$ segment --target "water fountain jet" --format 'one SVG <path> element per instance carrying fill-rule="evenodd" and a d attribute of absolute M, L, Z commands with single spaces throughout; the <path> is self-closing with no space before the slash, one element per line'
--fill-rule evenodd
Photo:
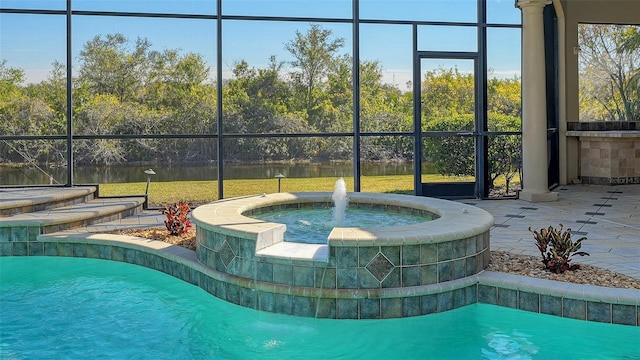
<path fill-rule="evenodd" d="M 344 222 L 346 209 L 348 205 L 348 199 L 346 189 L 345 179 L 341 178 L 336 181 L 336 183 L 334 187 L 334 191 L 331 198 L 334 205 L 333 210 L 333 220 L 335 226 L 342 226 Z"/>

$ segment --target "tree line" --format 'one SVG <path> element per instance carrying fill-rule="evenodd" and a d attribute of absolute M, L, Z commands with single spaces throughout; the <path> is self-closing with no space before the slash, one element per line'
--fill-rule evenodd
<path fill-rule="evenodd" d="M 73 134 L 98 135 L 215 134 L 221 131 L 226 134 L 241 134 L 223 141 L 225 159 L 231 161 L 311 161 L 350 160 L 352 152 L 351 136 L 313 137 L 285 136 L 303 133 L 353 133 L 352 56 L 341 53 L 345 40 L 334 36 L 332 31 L 315 24 L 305 31 L 296 31 L 292 40 L 282 44 L 293 60 L 283 61 L 271 55 L 267 67 L 257 68 L 242 60 L 233 65 L 232 77 L 224 80 L 222 88 L 223 129 L 217 129 L 217 90 L 211 69 L 198 53 L 182 53 L 176 49 L 155 50 L 147 39 L 130 40 L 118 33 L 97 36 L 84 44 L 80 53 L 73 83 Z M 48 78 L 36 84 L 24 84 L 24 70 L 0 63 L 0 133 L 12 135 L 60 135 L 66 133 L 66 70 L 64 64 L 55 62 Z M 216 145 L 213 139 L 156 139 L 143 137 L 134 139 L 75 140 L 75 162 L 87 164 L 113 164 L 142 161 L 207 162 L 216 159 Z M 427 71 L 421 85 L 423 108 L 423 130 L 474 129 L 474 76 L 454 69 L 439 68 Z M 377 61 L 363 60 L 360 64 L 360 132 L 411 132 L 413 128 L 413 94 L 383 81 L 383 69 Z M 490 131 L 520 131 L 520 79 L 490 78 L 488 85 L 488 122 Z M 473 145 L 464 139 L 433 139 L 425 140 L 425 156 L 444 175 L 465 176 L 473 173 Z M 0 142 L 2 162 L 23 162 L 26 156 L 43 163 L 64 163 L 65 141 L 31 141 Z M 406 136 L 374 136 L 362 138 L 361 151 L 363 161 L 410 161 L 413 157 L 412 137 Z M 497 136 L 489 140 L 492 179 L 501 175 L 510 176 L 518 166 L 520 150 L 519 136 Z M 264 134 L 264 137 L 241 137 L 242 134 Z"/>
<path fill-rule="evenodd" d="M 579 57 L 580 120 L 631 121 L 640 121 L 640 26 L 626 25 L 579 24 L 578 31 Z"/>

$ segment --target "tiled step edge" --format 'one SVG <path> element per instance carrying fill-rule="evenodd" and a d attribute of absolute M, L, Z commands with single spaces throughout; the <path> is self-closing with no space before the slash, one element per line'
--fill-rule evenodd
<path fill-rule="evenodd" d="M 145 197 L 133 197 L 131 198 L 109 199 L 96 199 L 84 204 L 40 212 L 18 215 L 11 218 L 0 218 L 0 241 L 35 241 L 38 235 L 58 232 L 75 228 L 85 227 L 94 224 L 119 220 L 140 213 L 143 209 Z"/>
<path fill-rule="evenodd" d="M 74 188 L 58 187 L 29 188 L 11 189 L 13 188 L 0 189 L 4 194 L 22 193 L 24 196 L 16 197 L 4 197 L 0 196 L 0 217 L 8 217 L 20 214 L 48 210 L 87 202 L 95 198 L 96 187 L 91 186 L 89 187 L 72 187 Z"/>

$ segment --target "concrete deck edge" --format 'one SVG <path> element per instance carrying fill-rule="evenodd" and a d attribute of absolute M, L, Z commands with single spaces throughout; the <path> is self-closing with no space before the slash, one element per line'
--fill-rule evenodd
<path fill-rule="evenodd" d="M 39 212 L 26 213 L 20 214 L 10 217 L 4 217 L 0 218 L 0 227 L 14 227 L 47 226 L 70 223 L 108 216 L 120 213 L 132 209 L 143 206 L 144 202 L 144 197 L 131 197 L 124 199 L 97 199 L 81 204 L 75 205 L 72 209 L 60 208 L 52 210 L 48 210 L 46 215 L 42 216 Z"/>
<path fill-rule="evenodd" d="M 67 188 L 61 187 L 49 188 L 45 187 L 39 188 L 28 188 L 28 193 L 33 193 L 34 191 L 41 190 L 44 194 L 39 196 L 37 195 L 33 195 L 29 197 L 13 200 L 2 199 L 0 203 L 0 209 L 9 209 L 17 207 L 31 206 L 62 201 L 79 197 L 87 196 L 97 191 L 95 186 L 77 186 L 79 187 Z M 4 192 L 12 193 L 25 192 L 23 188 L 12 189 L 3 189 Z"/>

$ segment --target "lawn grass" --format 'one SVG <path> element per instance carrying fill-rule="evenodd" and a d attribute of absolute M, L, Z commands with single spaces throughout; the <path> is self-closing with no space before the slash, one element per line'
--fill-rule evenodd
<path fill-rule="evenodd" d="M 218 200 L 218 181 L 177 181 L 173 182 L 151 182 L 149 188 L 149 207 L 161 207 L 166 204 L 184 201 L 197 205 Z M 365 192 L 413 194 L 413 175 L 392 175 L 388 176 L 361 176 L 361 191 Z M 230 179 L 224 181 L 224 198 L 266 193 L 274 193 L 278 191 L 278 179 L 268 178 L 270 179 Z M 280 182 L 280 191 L 285 192 L 332 192 L 337 178 L 329 177 L 318 177 L 314 178 L 283 178 Z M 118 183 L 100 184 L 99 189 L 100 196 L 113 196 L 136 195 L 145 194 L 146 182 L 136 182 L 134 183 Z M 455 180 L 438 175 L 423 175 L 422 182 L 438 182 Z M 345 179 L 348 191 L 354 188 L 352 176 Z M 457 181 L 464 181 L 469 179 L 456 178 Z M 500 185 L 498 180 L 495 185 Z"/>
<path fill-rule="evenodd" d="M 207 203 L 218 199 L 218 181 L 178 181 L 174 182 L 151 182 L 149 188 L 149 204 L 153 207 L 168 203 L 173 203 L 181 200 L 197 204 Z M 278 191 L 278 179 L 237 179 L 237 180 L 224 180 L 224 192 L 225 198 L 264 193 L 274 193 Z M 411 193 L 413 186 L 413 175 L 398 175 L 394 176 L 361 177 L 361 190 L 369 192 L 388 192 Z M 337 179 L 328 177 L 319 177 L 315 178 L 283 178 L 280 182 L 280 191 L 285 192 L 311 192 L 315 191 L 332 192 Z M 144 194 L 146 185 L 144 181 L 134 183 L 119 183 L 99 184 L 100 196 L 116 196 Z M 348 189 L 353 189 L 353 178 L 344 178 Z"/>

